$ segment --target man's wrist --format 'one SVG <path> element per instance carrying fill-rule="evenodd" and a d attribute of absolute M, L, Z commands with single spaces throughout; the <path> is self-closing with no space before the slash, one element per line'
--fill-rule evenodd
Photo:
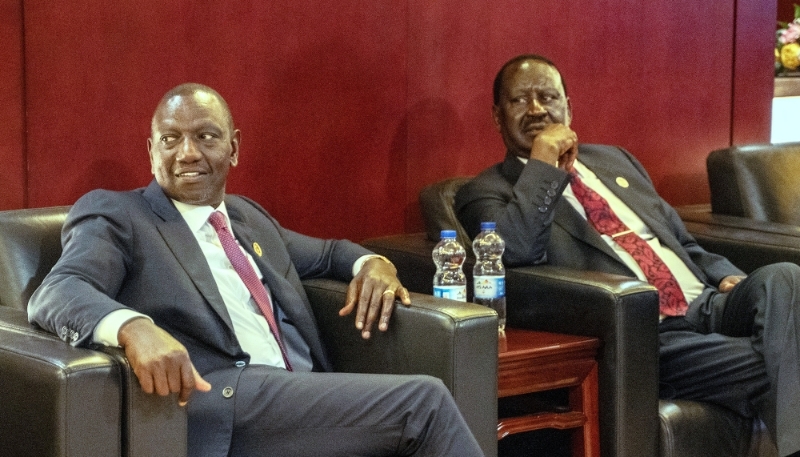
<path fill-rule="evenodd" d="M 125 348 L 130 341 L 131 337 L 141 333 L 143 326 L 149 326 L 153 324 L 153 322 L 149 317 L 142 315 L 138 316 L 135 316 L 124 323 L 119 330 L 118 337 L 119 347 Z"/>
<path fill-rule="evenodd" d="M 357 259 L 353 266 L 353 276 L 357 275 L 366 262 L 373 259 L 379 259 L 389 264 L 394 268 L 394 265 L 389 259 L 384 256 L 377 254 L 367 254 Z"/>
<path fill-rule="evenodd" d="M 152 321 L 148 316 L 127 308 L 123 308 L 112 312 L 108 314 L 102 319 L 98 323 L 93 332 L 92 339 L 94 343 L 112 347 L 120 347 L 119 336 L 119 332 L 123 326 L 133 319 L 140 318 L 144 318 Z"/>

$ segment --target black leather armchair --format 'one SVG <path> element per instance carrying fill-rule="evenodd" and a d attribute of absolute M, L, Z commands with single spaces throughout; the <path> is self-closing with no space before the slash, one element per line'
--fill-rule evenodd
<path fill-rule="evenodd" d="M 711 204 L 692 205 L 676 208 L 689 230 L 702 247 L 724 255 L 746 272 L 767 264 L 783 261 L 788 261 L 800 264 L 800 143 L 780 144 L 762 144 L 733 147 L 714 151 L 707 157 L 707 170 L 711 194 Z"/>
<path fill-rule="evenodd" d="M 711 203 L 686 206 L 675 208 L 689 231 L 704 249 L 724 255 L 736 265 L 748 273 L 759 267 L 778 262 L 791 262 L 800 264 L 800 143 L 785 143 L 781 144 L 755 144 L 725 148 L 712 151 L 707 158 L 707 172 L 711 194 Z M 777 455 L 765 432 L 761 455 Z"/>
<path fill-rule="evenodd" d="M 619 457 L 663 456 L 672 457 L 769 456 L 776 454 L 759 421 L 748 420 L 715 405 L 689 401 L 659 401 L 658 396 L 658 299 L 656 290 L 648 284 L 630 278 L 589 271 L 577 271 L 549 266 L 508 268 L 506 278 L 508 311 L 507 326 L 599 337 L 602 342 L 599 357 L 600 425 L 601 455 Z M 430 185 L 419 194 L 427 232 L 383 237 L 362 241 L 365 246 L 391 259 L 397 266 L 403 283 L 417 292 L 430 293 L 435 269 L 430 255 L 442 228 L 456 229 L 463 244 L 470 241 L 453 213 L 453 198 L 457 190 L 470 177 L 456 177 Z M 474 259 L 469 255 L 464 268 L 469 280 Z"/>
<path fill-rule="evenodd" d="M 54 336 L 29 325 L 25 311 L 29 297 L 60 255 L 60 232 L 68 207 L 0 211 L 0 454 L 16 456 L 179 456 L 186 455 L 186 416 L 174 397 L 160 397 L 143 393 L 122 352 L 117 349 L 89 349 L 73 348 Z M 425 373 L 441 378 L 451 391 L 461 411 L 488 456 L 496 456 L 496 425 L 497 321 L 494 312 L 477 305 L 468 306 L 428 295 L 412 294 L 413 307 L 398 307 L 389 331 L 364 342 L 352 328 L 352 320 L 338 318 L 337 312 L 344 300 L 347 285 L 336 281 L 319 279 L 304 282 L 336 371 L 396 373 Z"/>

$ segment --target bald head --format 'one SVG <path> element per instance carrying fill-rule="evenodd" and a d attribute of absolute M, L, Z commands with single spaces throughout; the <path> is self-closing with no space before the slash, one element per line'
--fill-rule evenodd
<path fill-rule="evenodd" d="M 557 66 L 550 60 L 543 56 L 536 54 L 523 54 L 515 57 L 506 62 L 499 70 L 494 80 L 493 87 L 493 102 L 496 106 L 499 102 L 501 93 L 504 88 L 506 73 L 516 69 L 525 62 L 540 62 L 550 66 L 558 72 L 560 80 L 564 90 L 564 95 L 567 95 L 566 85 Z"/>
<path fill-rule="evenodd" d="M 199 83 L 184 83 L 173 88 L 164 95 L 159 102 L 155 110 L 151 123 L 151 132 L 158 115 L 163 109 L 173 108 L 179 102 L 181 98 L 188 97 L 193 98 L 202 103 L 207 104 L 215 100 L 220 106 L 227 122 L 227 126 L 231 132 L 235 130 L 232 116 L 226 101 L 217 91 L 210 87 Z"/>

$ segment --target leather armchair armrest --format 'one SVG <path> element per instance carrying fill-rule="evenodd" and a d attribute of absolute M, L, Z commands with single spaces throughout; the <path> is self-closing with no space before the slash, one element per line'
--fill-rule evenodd
<path fill-rule="evenodd" d="M 408 307 L 398 303 L 386 332 L 374 331 L 370 340 L 364 340 L 355 328 L 353 316 L 339 317 L 338 310 L 344 305 L 347 284 L 334 280 L 315 279 L 304 281 L 305 289 L 313 308 L 323 339 L 336 371 L 351 372 L 407 374 L 425 374 L 440 378 L 452 393 L 461 412 L 487 456 L 494 456 L 497 452 L 497 318 L 495 312 L 482 306 L 437 298 L 427 295 L 411 293 L 412 305 Z"/>
<path fill-rule="evenodd" d="M 25 311 L 0 306 L 0 432 L 0 448 L 9 455 L 65 456 L 73 455 L 149 457 L 155 455 L 186 456 L 186 412 L 178 406 L 176 396 L 162 397 L 143 393 L 121 350 L 113 348 L 98 350 L 71 347 L 56 337 L 29 324 Z"/>
<path fill-rule="evenodd" d="M 626 277 L 597 272 L 573 270 L 549 266 L 510 268 L 506 272 L 507 322 L 509 326 L 571 334 L 594 336 L 602 341 L 598 361 L 601 429 L 613 425 L 614 429 L 601 431 L 601 449 L 611 450 L 611 455 L 657 455 L 659 431 L 656 419 L 658 412 L 658 296 L 656 290 L 646 283 Z"/>
<path fill-rule="evenodd" d="M 748 273 L 761 266 L 773 263 L 786 261 L 800 264 L 800 226 L 788 224 L 756 220 L 750 218 L 712 213 L 710 204 L 680 206 L 676 210 L 691 234 L 704 249 L 725 256 L 738 267 Z"/>
<path fill-rule="evenodd" d="M 107 355 L 94 350 L 73 348 L 49 333 L 36 329 L 27 322 L 27 315 L 24 311 L 0 306 L 0 448 L 4 455 L 69 456 L 77 455 L 108 456 L 122 456 L 121 423 L 121 402 L 120 373 L 113 359 Z"/>
<path fill-rule="evenodd" d="M 759 421 L 746 420 L 723 407 L 712 403 L 681 400 L 660 400 L 659 421 L 663 424 L 661 438 L 661 457 L 699 456 L 718 456 L 722 455 L 737 456 L 757 456 L 776 455 L 776 450 L 765 449 L 763 455 L 758 447 L 762 445 L 768 445 L 770 440 L 763 444 L 760 436 L 769 434 L 764 430 L 760 430 L 763 424 Z M 751 443 L 750 435 L 756 437 Z"/>
<path fill-rule="evenodd" d="M 188 420 L 186 409 L 178 405 L 177 393 L 164 397 L 154 394 L 147 394 L 143 391 L 139 382 L 122 349 L 105 347 L 102 351 L 113 358 L 119 368 L 121 377 L 123 409 L 124 414 L 122 423 L 123 435 L 127 437 L 127 457 L 149 457 L 158 455 L 182 457 L 187 455 L 187 434 Z"/>

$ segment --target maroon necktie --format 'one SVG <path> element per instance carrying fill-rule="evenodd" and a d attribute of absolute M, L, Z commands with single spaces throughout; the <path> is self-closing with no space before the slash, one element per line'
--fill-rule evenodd
<path fill-rule="evenodd" d="M 688 307 L 685 297 L 677 281 L 667 266 L 644 240 L 626 226 L 615 214 L 605 199 L 583 183 L 574 172 L 571 176 L 571 187 L 576 197 L 584 208 L 588 219 L 594 228 L 602 234 L 610 236 L 620 246 L 629 253 L 642 269 L 649 283 L 657 288 L 659 292 L 659 306 L 661 314 L 669 316 L 680 316 L 685 314 Z"/>
<path fill-rule="evenodd" d="M 214 211 L 209 218 L 209 222 L 214 228 L 225 252 L 234 269 L 248 289 L 268 323 L 270 329 L 277 342 L 284 360 L 287 370 L 292 370 L 286 351 L 280 336 L 280 332 L 273 313 L 272 304 L 268 292 L 244 254 L 226 225 L 224 215 L 219 211 Z"/>

